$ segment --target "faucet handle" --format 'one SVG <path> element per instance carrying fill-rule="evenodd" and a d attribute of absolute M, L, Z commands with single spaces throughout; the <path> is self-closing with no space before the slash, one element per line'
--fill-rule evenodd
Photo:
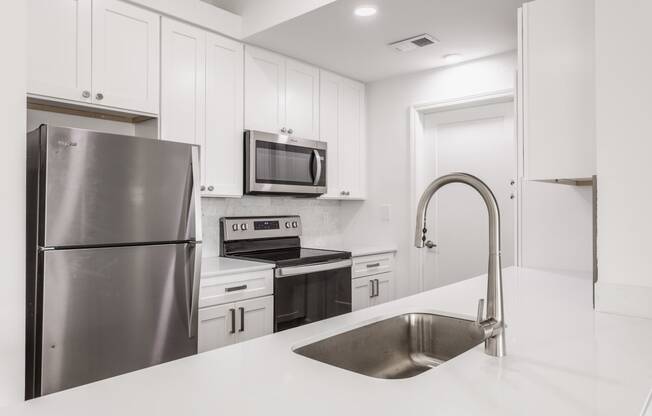
<path fill-rule="evenodd" d="M 476 323 L 480 324 L 484 319 L 484 309 L 485 299 L 479 299 L 478 304 L 477 315 L 476 319 Z"/>

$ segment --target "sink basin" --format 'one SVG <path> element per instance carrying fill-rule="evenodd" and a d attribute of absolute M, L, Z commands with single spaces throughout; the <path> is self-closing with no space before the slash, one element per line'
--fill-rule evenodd
<path fill-rule="evenodd" d="M 483 329 L 474 321 L 440 315 L 424 313 L 408 313 L 372 323 L 295 349 L 295 353 L 330 365 L 372 377 L 386 379 L 401 379 L 413 377 L 459 355 L 483 342 L 485 338 Z"/>

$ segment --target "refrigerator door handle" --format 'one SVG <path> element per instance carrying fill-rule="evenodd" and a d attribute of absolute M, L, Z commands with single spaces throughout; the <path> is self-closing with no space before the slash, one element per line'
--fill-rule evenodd
<path fill-rule="evenodd" d="M 188 301 L 188 338 L 193 338 L 196 336 L 198 311 L 198 303 L 201 274 L 202 245 L 198 243 L 190 243 L 191 250 L 193 254 L 192 255 L 191 271 L 190 294 Z"/>
<path fill-rule="evenodd" d="M 201 179 L 201 174 L 199 154 L 199 146 L 192 146 L 191 151 L 191 158 L 192 180 L 193 181 L 192 188 L 192 198 L 191 209 L 193 209 L 194 223 L 195 227 L 194 234 L 194 240 L 198 242 L 202 242 L 202 224 L 201 201 L 200 183 Z"/>

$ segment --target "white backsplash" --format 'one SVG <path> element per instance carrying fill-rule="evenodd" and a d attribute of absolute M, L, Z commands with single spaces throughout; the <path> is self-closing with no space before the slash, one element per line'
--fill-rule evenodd
<path fill-rule="evenodd" d="M 219 256 L 219 221 L 221 217 L 249 216 L 288 215 L 297 215 L 301 217 L 303 226 L 302 245 L 306 247 L 326 248 L 337 249 L 342 247 L 342 234 L 340 225 L 341 205 L 340 201 L 330 201 L 311 198 L 273 197 L 255 196 L 245 196 L 239 199 L 231 198 L 202 198 L 203 243 L 203 257 Z"/>

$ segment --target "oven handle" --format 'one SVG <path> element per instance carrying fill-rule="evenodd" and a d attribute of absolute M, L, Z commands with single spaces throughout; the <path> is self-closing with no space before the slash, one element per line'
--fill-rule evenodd
<path fill-rule="evenodd" d="M 350 267 L 352 266 L 352 259 L 345 259 L 347 260 L 334 261 L 303 266 L 288 267 L 284 268 L 279 268 L 275 270 L 275 277 L 280 278 L 324 271 L 332 270 Z"/>
<path fill-rule="evenodd" d="M 315 164 L 317 169 L 313 168 L 313 175 L 314 179 L 313 181 L 313 185 L 316 186 L 318 185 L 321 178 L 322 172 L 322 164 L 320 154 L 318 150 L 314 149 L 313 148 L 313 153 L 315 162 L 313 163 L 313 167 Z"/>

